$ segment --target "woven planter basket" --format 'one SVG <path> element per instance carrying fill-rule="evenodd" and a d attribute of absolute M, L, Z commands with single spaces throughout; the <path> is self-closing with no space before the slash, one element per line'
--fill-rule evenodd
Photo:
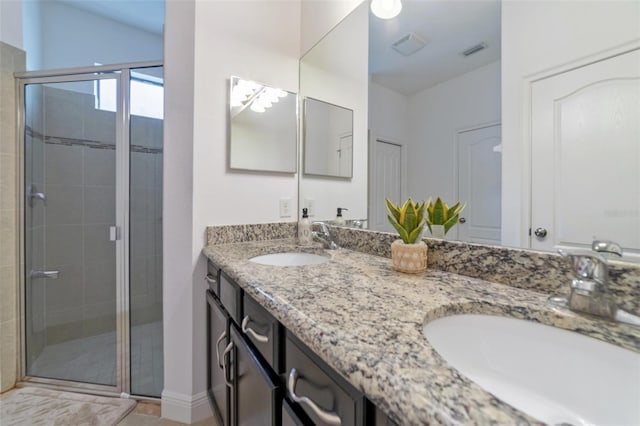
<path fill-rule="evenodd" d="M 406 244 L 401 240 L 398 239 L 391 244 L 392 264 L 392 268 L 397 271 L 407 273 L 418 273 L 426 271 L 427 267 L 427 254 L 428 248 L 424 241 L 412 244 Z"/>

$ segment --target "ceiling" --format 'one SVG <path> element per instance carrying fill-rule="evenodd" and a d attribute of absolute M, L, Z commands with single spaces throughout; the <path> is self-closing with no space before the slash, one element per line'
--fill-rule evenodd
<path fill-rule="evenodd" d="M 500 0 L 403 0 L 403 9 L 398 17 L 388 20 L 382 20 L 370 14 L 369 25 L 369 68 L 372 80 L 386 87 L 407 95 L 420 91 L 500 59 L 500 31 L 501 9 Z M 158 35 L 163 34 L 165 0 L 54 0 Z M 426 46 L 411 56 L 404 56 L 392 49 L 391 44 L 413 31 L 427 42 Z M 481 42 L 487 43 L 487 48 L 469 57 L 460 56 L 460 52 Z"/>
<path fill-rule="evenodd" d="M 369 70 L 373 81 L 398 92 L 408 95 L 425 89 L 500 59 L 500 34 L 501 12 L 500 0 L 404 0 L 402 12 L 395 18 L 388 20 L 381 20 L 370 13 L 369 30 Z M 410 32 L 415 32 L 428 44 L 412 56 L 404 56 L 392 49 L 391 45 Z M 468 57 L 462 57 L 461 52 L 481 42 L 487 43 L 488 48 Z"/>
<path fill-rule="evenodd" d="M 155 34 L 162 35 L 163 31 L 165 8 L 165 0 L 55 0 L 61 3 L 70 6 L 126 24 Z"/>

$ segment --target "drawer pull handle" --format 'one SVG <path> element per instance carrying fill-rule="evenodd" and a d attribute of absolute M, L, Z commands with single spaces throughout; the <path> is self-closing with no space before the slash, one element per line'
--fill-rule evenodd
<path fill-rule="evenodd" d="M 225 349 L 223 353 L 223 371 L 224 379 L 226 384 L 229 388 L 233 388 L 233 384 L 227 377 L 227 367 L 225 359 L 226 355 L 233 349 L 233 342 L 230 342 Z"/>
<path fill-rule="evenodd" d="M 269 337 L 267 336 L 262 335 L 256 332 L 252 329 L 248 327 L 248 323 L 250 322 L 250 317 L 246 315 L 244 319 L 243 319 L 241 327 L 243 332 L 244 333 L 249 335 L 259 342 L 263 343 L 267 343 L 269 341 Z"/>
<path fill-rule="evenodd" d="M 211 284 L 216 284 L 217 282 L 216 278 L 211 274 L 207 274 L 205 277 L 206 281 Z"/>
<path fill-rule="evenodd" d="M 303 396 L 299 396 L 295 394 L 295 388 L 298 377 L 297 369 L 292 368 L 288 376 L 287 387 L 289 393 L 294 402 L 307 404 L 318 417 L 324 422 L 329 424 L 338 426 L 341 425 L 341 420 L 339 416 L 332 412 L 328 412 L 322 409 L 313 401 L 307 397 Z"/>
<path fill-rule="evenodd" d="M 226 336 L 226 329 L 220 336 L 217 341 L 216 344 L 216 351 L 217 361 L 220 368 L 224 368 L 221 362 L 220 361 L 219 346 L 222 341 Z"/>

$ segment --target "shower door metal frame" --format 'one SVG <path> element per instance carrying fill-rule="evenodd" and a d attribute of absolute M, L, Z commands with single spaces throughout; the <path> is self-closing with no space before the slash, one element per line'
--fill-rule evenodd
<path fill-rule="evenodd" d="M 163 61 L 145 62 L 45 71 L 15 73 L 18 104 L 19 166 L 19 246 L 20 272 L 18 293 L 20 300 L 18 311 L 19 330 L 18 359 L 18 380 L 25 385 L 32 385 L 111 396 L 131 395 L 130 344 L 130 309 L 129 256 L 130 168 L 130 69 L 162 67 Z M 116 119 L 116 141 L 115 145 L 116 165 L 116 226 L 120 228 L 120 237 L 116 242 L 116 385 L 112 386 L 32 376 L 27 376 L 26 355 L 26 311 L 25 242 L 25 128 L 26 124 L 25 97 L 25 89 L 28 84 L 67 83 L 105 79 L 114 79 L 118 80 Z M 132 398 L 139 399 L 156 400 L 156 398 L 133 395 Z"/>

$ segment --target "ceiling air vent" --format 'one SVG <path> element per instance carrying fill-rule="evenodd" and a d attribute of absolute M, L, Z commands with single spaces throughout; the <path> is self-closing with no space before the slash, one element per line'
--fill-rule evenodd
<path fill-rule="evenodd" d="M 392 44 L 392 48 L 401 54 L 405 56 L 409 56 L 413 54 L 423 48 L 427 43 L 417 34 L 412 32 L 404 36 Z"/>
<path fill-rule="evenodd" d="M 487 44 L 483 42 L 464 50 L 461 54 L 462 56 L 467 57 L 487 48 Z"/>

